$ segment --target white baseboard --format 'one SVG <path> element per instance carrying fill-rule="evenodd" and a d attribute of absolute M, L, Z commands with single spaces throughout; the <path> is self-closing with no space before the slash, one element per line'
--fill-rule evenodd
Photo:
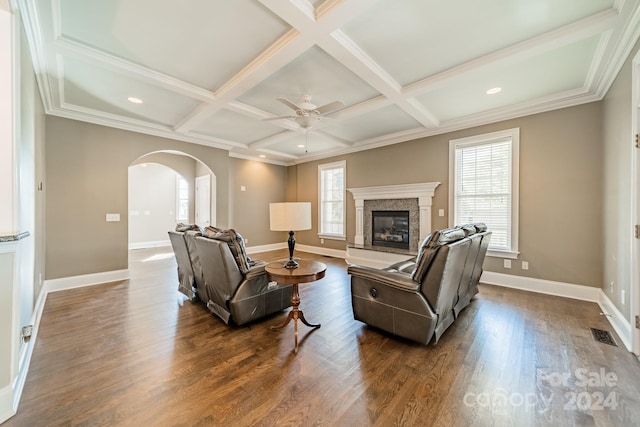
<path fill-rule="evenodd" d="M 312 253 L 326 256 L 339 258 L 346 259 L 346 251 L 313 246 L 307 245 L 300 245 L 296 244 L 296 249 L 305 252 Z"/>
<path fill-rule="evenodd" d="M 312 253 L 321 255 L 346 259 L 346 251 L 326 248 L 308 245 L 296 244 L 295 249 L 297 251 Z M 287 249 L 288 246 L 286 242 L 281 243 L 248 247 L 246 248 L 247 254 L 257 253 L 283 249 Z"/>
<path fill-rule="evenodd" d="M 265 252 L 287 248 L 287 244 L 288 243 L 285 242 L 281 243 L 273 244 L 254 246 L 246 247 L 246 250 L 247 254 L 259 253 L 260 252 Z"/>
<path fill-rule="evenodd" d="M 624 345 L 628 351 L 632 351 L 631 346 L 632 329 L 630 324 L 610 300 L 601 288 L 590 287 L 582 285 L 551 281 L 541 279 L 504 274 L 484 271 L 480 280 L 483 283 L 534 292 L 592 302 L 597 303 L 613 328 L 622 340 Z"/>
<path fill-rule="evenodd" d="M 75 276 L 55 279 L 45 280 L 43 286 L 46 293 L 69 289 L 118 281 L 129 279 L 130 275 L 128 268 L 127 269 L 119 270 Z"/>
<path fill-rule="evenodd" d="M 607 319 L 621 339 L 625 347 L 631 352 L 632 350 L 632 336 L 633 330 L 631 325 L 621 312 L 617 309 L 613 303 L 604 292 L 600 288 L 600 296 L 598 303 L 604 315 L 606 315 Z"/>
<path fill-rule="evenodd" d="M 484 271 L 479 282 L 489 284 L 517 289 L 533 292 L 594 302 L 598 302 L 600 298 L 600 289 L 598 288 L 581 285 L 552 281 L 541 279 Z"/>
<path fill-rule="evenodd" d="M 129 250 L 138 249 L 150 248 L 157 247 L 171 246 L 170 240 L 163 240 L 159 241 L 153 241 L 143 242 L 129 243 L 129 247 L 128 245 Z"/>

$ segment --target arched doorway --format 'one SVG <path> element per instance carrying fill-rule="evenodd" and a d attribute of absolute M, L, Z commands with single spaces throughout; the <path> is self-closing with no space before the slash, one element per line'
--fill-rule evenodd
<path fill-rule="evenodd" d="M 190 155 L 175 151 L 159 151 L 143 155 L 129 165 L 129 189 L 128 202 L 129 228 L 128 232 L 129 249 L 135 249 L 170 245 L 166 231 L 175 228 L 176 223 L 197 223 L 201 226 L 216 225 L 216 176 L 202 161 Z"/>

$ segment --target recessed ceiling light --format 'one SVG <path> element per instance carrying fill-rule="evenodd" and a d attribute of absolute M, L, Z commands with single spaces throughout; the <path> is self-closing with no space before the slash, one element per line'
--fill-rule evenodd
<path fill-rule="evenodd" d="M 129 102 L 137 104 L 141 104 L 144 102 L 140 99 L 132 96 L 127 98 Z"/>
<path fill-rule="evenodd" d="M 305 147 L 304 144 L 298 144 L 297 147 L 300 148 L 304 148 Z"/>
<path fill-rule="evenodd" d="M 266 155 L 262 154 L 258 156 L 261 158 L 266 158 Z"/>
<path fill-rule="evenodd" d="M 502 88 L 498 87 L 494 87 L 486 91 L 486 93 L 490 95 L 499 93 L 500 91 L 501 93 Z"/>

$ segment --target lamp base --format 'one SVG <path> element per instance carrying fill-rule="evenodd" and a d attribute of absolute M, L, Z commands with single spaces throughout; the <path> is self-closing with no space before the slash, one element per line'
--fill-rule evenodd
<path fill-rule="evenodd" d="M 299 267 L 299 264 L 294 259 L 290 259 L 283 267 L 289 269 L 295 269 Z"/>
<path fill-rule="evenodd" d="M 295 246 L 295 241 L 294 232 L 292 229 L 289 233 L 288 245 L 289 251 L 289 261 L 283 266 L 288 269 L 293 269 L 298 268 L 299 264 L 294 260 L 293 255 L 294 250 Z"/>

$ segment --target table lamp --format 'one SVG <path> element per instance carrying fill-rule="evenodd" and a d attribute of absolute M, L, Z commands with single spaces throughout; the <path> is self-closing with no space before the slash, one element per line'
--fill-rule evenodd
<path fill-rule="evenodd" d="M 289 260 L 284 266 L 285 268 L 294 269 L 298 267 L 298 263 L 294 260 L 293 255 L 295 243 L 294 231 L 307 230 L 311 229 L 311 202 L 284 202 L 282 203 L 270 203 L 270 229 L 273 231 L 289 231 L 288 247 L 289 249 Z"/>

